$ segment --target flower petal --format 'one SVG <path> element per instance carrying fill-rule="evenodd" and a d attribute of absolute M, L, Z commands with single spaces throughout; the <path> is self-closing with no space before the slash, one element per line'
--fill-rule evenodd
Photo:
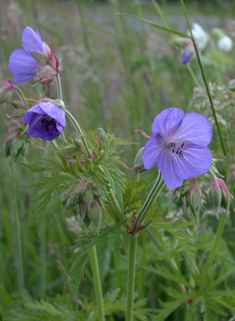
<path fill-rule="evenodd" d="M 188 63 L 191 59 L 193 55 L 193 51 L 190 51 L 186 48 L 183 53 L 182 58 L 182 64 L 184 64 Z"/>
<path fill-rule="evenodd" d="M 31 28 L 27 26 L 23 31 L 22 40 L 22 45 L 24 48 L 26 50 L 38 52 L 40 52 L 44 54 L 46 54 L 44 44 L 42 40 L 41 35 L 37 33 Z"/>
<path fill-rule="evenodd" d="M 25 82 L 32 79 L 37 75 L 34 74 L 32 75 L 17 75 L 13 76 L 12 81 L 17 84 L 20 83 Z"/>
<path fill-rule="evenodd" d="M 32 117 L 36 114 L 45 115 L 47 114 L 41 109 L 39 105 L 37 105 L 31 108 L 26 112 L 24 116 L 23 121 L 27 123 L 31 122 Z"/>
<path fill-rule="evenodd" d="M 23 49 L 16 49 L 11 55 L 9 60 L 9 64 L 8 66 L 11 72 L 16 75 L 18 74 L 23 75 L 31 74 L 36 73 L 41 66 L 37 60 L 29 53 Z"/>
<path fill-rule="evenodd" d="M 205 116 L 195 113 L 191 113 L 186 115 L 183 119 L 181 124 L 174 136 L 175 136 L 176 142 L 182 142 L 187 141 L 193 144 L 197 145 L 201 147 L 205 147 L 209 145 L 211 143 L 213 136 L 213 126 Z"/>
<path fill-rule="evenodd" d="M 178 176 L 175 171 L 173 161 L 172 152 L 168 149 L 163 149 L 158 158 L 158 165 L 163 177 L 164 181 L 167 186 L 168 187 L 173 189 L 178 187 L 182 185 L 183 183 L 183 179 Z"/>
<path fill-rule="evenodd" d="M 145 146 L 143 153 L 142 158 L 144 165 L 145 169 L 149 170 L 155 166 L 157 162 L 157 159 L 164 145 L 164 141 L 162 137 L 158 134 L 155 134 L 150 138 Z"/>
<path fill-rule="evenodd" d="M 40 102 L 39 105 L 44 112 L 49 116 L 55 120 L 57 122 L 64 127 L 66 126 L 66 121 L 65 112 L 61 108 L 56 105 L 52 103 L 42 102 Z"/>
<path fill-rule="evenodd" d="M 183 156 L 177 155 L 172 153 L 175 172 L 181 179 L 187 179 L 205 174 L 209 170 L 211 166 L 212 156 L 211 151 L 207 148 L 205 148 L 199 149 L 194 147 L 183 150 Z"/>
<path fill-rule="evenodd" d="M 155 117 L 152 127 L 152 130 L 153 134 L 159 133 L 165 138 L 173 135 L 180 125 L 182 120 L 184 116 L 184 111 L 180 109 L 174 107 L 167 109 L 163 110 L 160 114 Z"/>

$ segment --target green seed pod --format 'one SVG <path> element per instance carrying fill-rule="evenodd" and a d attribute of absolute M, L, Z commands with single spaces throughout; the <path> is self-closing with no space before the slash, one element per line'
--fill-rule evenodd
<path fill-rule="evenodd" d="M 221 204 L 222 196 L 221 191 L 214 187 L 213 187 L 209 190 L 208 197 L 209 201 L 213 208 L 213 209 L 218 210 Z"/>
<path fill-rule="evenodd" d="M 98 227 L 99 227 L 101 221 L 102 215 L 101 210 L 98 205 L 97 205 L 93 203 L 90 207 L 88 211 L 88 215 L 90 220 Z"/>
<path fill-rule="evenodd" d="M 83 199 L 84 203 L 88 204 L 89 205 L 93 202 L 94 198 L 94 196 L 93 191 L 89 188 L 87 188 L 83 194 Z"/>

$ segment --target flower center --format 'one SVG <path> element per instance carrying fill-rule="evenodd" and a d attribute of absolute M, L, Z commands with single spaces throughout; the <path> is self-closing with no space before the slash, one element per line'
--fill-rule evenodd
<path fill-rule="evenodd" d="M 43 123 L 47 132 L 48 130 L 48 132 L 53 129 L 56 129 L 56 124 L 55 120 L 47 115 L 41 120 L 42 125 Z"/>
<path fill-rule="evenodd" d="M 165 147 L 168 149 L 170 149 L 172 153 L 178 155 L 178 156 L 183 157 L 183 148 L 185 143 L 184 142 L 180 145 L 181 144 L 175 144 L 177 143 L 173 142 L 166 141 L 165 143 Z"/>

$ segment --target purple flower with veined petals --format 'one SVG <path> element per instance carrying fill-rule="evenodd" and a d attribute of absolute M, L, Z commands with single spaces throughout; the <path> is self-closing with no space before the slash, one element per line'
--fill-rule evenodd
<path fill-rule="evenodd" d="M 60 135 L 63 131 L 66 124 L 66 119 L 64 110 L 59 107 L 53 103 L 49 102 L 39 102 L 39 104 L 29 109 L 26 113 L 23 118 L 24 122 L 29 123 L 29 129 L 28 134 L 32 137 L 38 137 L 48 141 L 53 140 Z"/>
<path fill-rule="evenodd" d="M 161 172 L 166 185 L 172 189 L 182 185 L 184 179 L 187 179 L 205 174 L 211 167 L 212 156 L 211 151 L 206 147 L 211 143 L 213 136 L 213 127 L 205 116 L 195 113 L 190 113 L 185 115 L 184 111 L 173 107 L 162 111 L 160 114 L 155 117 L 152 127 L 153 136 L 149 140 L 145 146 L 142 157 L 145 169 L 150 170 L 157 163 Z"/>
<path fill-rule="evenodd" d="M 8 66 L 10 70 L 14 75 L 12 82 L 19 83 L 33 79 L 42 68 L 47 65 L 51 66 L 52 69 L 55 70 L 55 75 L 58 71 L 58 63 L 57 59 L 50 49 L 47 44 L 44 43 L 38 29 L 36 33 L 32 28 L 27 26 L 23 31 L 22 40 L 22 45 L 24 49 L 17 49 L 12 53 L 10 57 Z"/>

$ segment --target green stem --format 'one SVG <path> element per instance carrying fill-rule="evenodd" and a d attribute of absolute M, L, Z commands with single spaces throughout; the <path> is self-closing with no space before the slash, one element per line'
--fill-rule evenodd
<path fill-rule="evenodd" d="M 14 85 L 14 89 L 17 93 L 20 98 L 25 105 L 27 105 L 27 102 L 22 91 L 21 90 L 18 86 Z"/>
<path fill-rule="evenodd" d="M 65 112 L 66 114 L 72 122 L 77 130 L 80 136 L 84 147 L 88 155 L 91 156 L 89 148 L 87 143 L 83 136 L 83 134 L 82 130 L 80 126 L 72 114 L 66 109 L 65 108 Z"/>
<path fill-rule="evenodd" d="M 17 274 L 19 290 L 20 293 L 23 294 L 24 288 L 24 277 L 23 264 L 22 249 L 21 236 L 20 221 L 18 208 L 17 203 L 17 197 L 15 183 L 12 170 L 11 165 L 8 166 L 9 170 L 12 184 L 13 194 L 13 211 L 14 219 L 13 223 L 15 244 L 16 255 L 17 265 Z"/>
<path fill-rule="evenodd" d="M 115 196 L 111 187 L 110 188 L 106 186 L 106 189 L 108 193 L 110 201 L 114 209 L 117 216 L 118 216 L 119 222 L 121 221 L 125 221 L 124 225 L 129 231 L 131 228 L 131 226 L 128 221 L 127 221 L 125 216 Z"/>
<path fill-rule="evenodd" d="M 141 226 L 145 219 L 149 211 L 155 202 L 165 183 L 164 182 L 160 171 L 159 170 L 158 176 L 155 183 L 146 200 L 143 206 L 138 215 L 133 228 L 135 229 L 136 228 Z"/>
<path fill-rule="evenodd" d="M 136 258 L 137 242 L 138 234 L 135 235 L 130 237 L 129 250 L 128 272 L 127 289 L 127 293 L 126 312 L 126 321 L 133 321 L 133 311 L 134 299 L 135 279 L 135 272 Z"/>
<path fill-rule="evenodd" d="M 62 100 L 63 100 L 62 88 L 61 83 L 60 76 L 57 72 L 56 76 L 56 80 L 57 88 L 58 98 Z"/>
<path fill-rule="evenodd" d="M 91 258 L 92 270 L 94 279 L 94 283 L 96 295 L 96 297 L 98 308 L 99 321 L 105 321 L 104 310 L 103 300 L 102 295 L 102 291 L 100 277 L 98 263 L 97 257 L 96 248 L 94 245 L 91 249 Z"/>
<path fill-rule="evenodd" d="M 202 77 L 204 81 L 207 93 L 210 103 L 213 115 L 216 125 L 220 141 L 223 151 L 224 155 L 227 156 L 227 153 L 224 144 L 218 121 L 214 106 L 212 98 L 210 92 L 207 80 L 205 74 L 202 64 L 199 52 L 192 32 L 190 23 L 188 17 L 185 5 L 184 4 L 184 0 L 180 0 L 184 13 L 190 33 L 193 43 L 199 65 L 201 71 Z"/>

